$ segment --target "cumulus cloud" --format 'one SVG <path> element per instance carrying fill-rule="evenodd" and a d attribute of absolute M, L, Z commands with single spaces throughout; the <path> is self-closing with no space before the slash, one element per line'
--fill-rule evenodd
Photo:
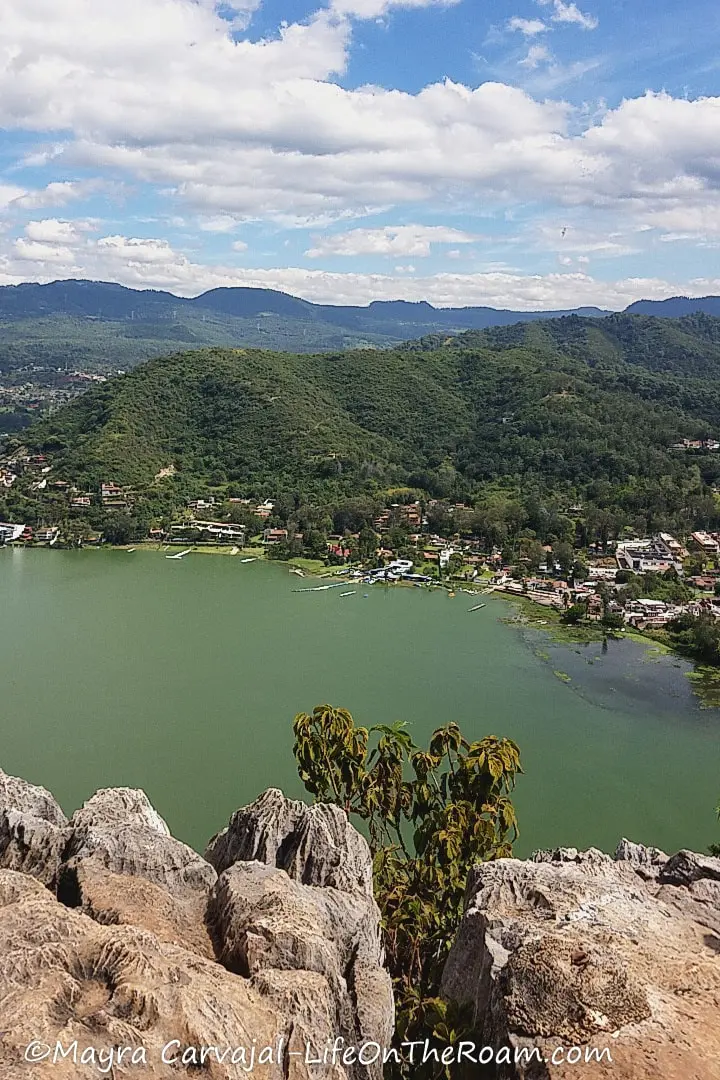
<path fill-rule="evenodd" d="M 46 219 L 29 222 L 25 228 L 25 233 L 29 240 L 44 244 L 59 244 L 72 245 L 80 242 L 82 238 L 81 226 L 76 223 L 54 219 Z"/>
<path fill-rule="evenodd" d="M 412 92 L 369 86 L 345 88 L 337 77 L 346 71 L 355 19 L 381 17 L 392 9 L 441 7 L 443 0 L 331 0 L 330 6 L 256 41 L 243 38 L 236 23 L 251 16 L 255 2 L 217 3 L 212 0 L 124 0 L 121 20 L 114 0 L 3 0 L 3 33 L 0 48 L 0 126 L 38 134 L 40 147 L 20 164 L 51 170 L 52 181 L 38 191 L 9 182 L 0 187 L 0 207 L 5 225 L 94 198 L 125 196 L 146 189 L 165 201 L 166 225 L 197 230 L 197 246 L 252 221 L 332 231 L 313 241 L 312 258 L 353 253 L 416 260 L 438 243 L 458 249 L 469 241 L 418 233 L 418 226 L 358 229 L 358 220 L 382 212 L 411 220 L 422 209 L 444 207 L 454 216 L 469 206 L 501 214 L 514 206 L 551 206 L 585 218 L 585 235 L 603 237 L 601 224 L 611 220 L 627 231 L 593 252 L 609 257 L 637 249 L 629 227 L 635 222 L 673 238 L 717 236 L 720 217 L 720 96 L 687 100 L 650 92 L 593 114 L 577 110 L 558 98 L 557 87 L 593 61 L 562 67 L 536 39 L 551 22 L 591 29 L 598 21 L 567 0 L 544 0 L 544 20 L 513 18 L 507 26 L 527 38 L 523 80 L 535 93 L 492 80 L 472 87 L 448 79 Z M 212 270 L 175 252 L 168 242 L 116 235 L 96 240 L 81 231 L 71 240 L 39 222 L 5 251 L 2 272 L 7 279 L 44 273 L 43 266 L 79 266 L 85 275 L 193 291 L 203 284 L 237 282 L 238 269 Z M 273 271 L 273 286 L 288 282 L 318 293 L 332 288 L 373 298 L 373 280 L 306 270 Z M 459 296 L 462 282 L 475 297 L 482 290 L 475 277 L 456 275 L 452 302 L 471 302 Z M 504 303 L 520 303 L 517 280 L 510 276 Z M 435 278 L 420 278 L 438 300 L 447 284 Z M 392 295 L 393 276 L 378 278 L 379 295 Z M 115 223 L 117 233 L 144 232 L 141 227 Z M 612 287 L 592 283 L 602 304 Z"/>
<path fill-rule="evenodd" d="M 716 205 L 720 99 L 679 100 L 659 93 L 628 100 L 592 122 L 549 96 L 540 101 L 518 88 L 492 81 L 473 88 L 447 80 L 411 93 L 372 86 L 346 89 L 333 80 L 346 66 L 352 26 L 338 8 L 325 10 L 259 41 L 235 40 L 214 4 L 175 0 L 124 0 L 122 21 L 112 0 L 4 0 L 3 35 L 14 47 L 0 51 L 0 124 L 55 134 L 62 140 L 51 149 L 54 170 L 119 176 L 158 187 L 184 209 L 214 222 L 258 220 L 315 227 L 391 209 L 441 200 L 477 200 L 501 206 L 538 200 L 593 208 L 613 202 L 619 210 L 650 214 L 672 197 Z M 60 204 L 90 194 L 94 181 L 55 180 L 43 191 L 16 195 L 22 208 Z M 545 88 L 567 77 L 537 44 L 522 63 Z M 593 20 L 564 0 L 549 0 L 551 19 L 564 21 Z M 353 0 L 357 13 L 370 17 L 379 0 Z"/>
<path fill-rule="evenodd" d="M 25 196 L 25 190 L 15 185 L 7 184 L 0 184 L 0 211 L 4 210 Z"/>
<path fill-rule="evenodd" d="M 23 238 L 13 242 L 0 242 L 0 284 L 14 284 L 24 280 L 49 281 L 63 275 L 115 281 L 129 286 L 163 288 L 188 297 L 218 286 L 244 286 L 277 289 L 318 302 L 342 304 L 365 304 L 377 299 L 428 300 L 439 306 L 487 305 L 528 310 L 554 309 L 596 304 L 603 307 L 620 309 L 639 297 L 658 299 L 679 294 L 697 296 L 720 292 L 720 278 L 669 281 L 659 278 L 628 278 L 615 281 L 598 280 L 581 270 L 531 275 L 500 269 L 477 273 L 441 273 L 415 277 L 415 268 L 403 265 L 390 274 L 336 273 L 299 267 L 244 269 L 196 263 L 161 239 L 138 239 L 118 236 L 84 239 L 82 246 L 70 248 L 59 244 L 42 244 Z"/>
<path fill-rule="evenodd" d="M 506 25 L 508 30 L 514 32 L 519 32 L 526 36 L 533 37 L 548 30 L 547 26 L 541 19 L 527 19 L 516 16 L 509 19 Z"/>
<path fill-rule="evenodd" d="M 36 264 L 36 272 L 42 272 L 42 268 L 47 264 L 61 265 L 69 271 L 74 265 L 74 252 L 68 247 L 51 243 L 44 243 L 20 237 L 13 242 L 13 256 L 21 262 Z"/>
<path fill-rule="evenodd" d="M 452 228 L 439 226 L 404 225 L 400 226 L 389 226 L 373 229 L 359 228 L 340 233 L 315 238 L 315 245 L 304 253 L 311 258 L 318 258 L 329 255 L 342 256 L 372 255 L 425 257 L 431 254 L 431 244 L 463 244 L 472 243 L 480 238 L 476 235 Z"/>

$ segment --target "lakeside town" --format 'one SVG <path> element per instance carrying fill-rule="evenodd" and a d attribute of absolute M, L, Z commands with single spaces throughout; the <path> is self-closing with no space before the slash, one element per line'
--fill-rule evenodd
<path fill-rule="evenodd" d="M 61 520 L 29 525 L 23 522 L 0 522 L 0 546 L 95 547 L 105 545 L 217 551 L 254 558 L 285 559 L 294 564 L 297 574 L 333 572 L 368 582 L 407 583 L 496 592 L 526 599 L 558 613 L 565 624 L 595 623 L 612 630 L 659 631 L 685 617 L 720 620 L 720 533 L 699 530 L 679 539 L 669 533 L 608 539 L 580 548 L 565 541 L 543 545 L 529 535 L 521 535 L 511 548 L 487 544 L 461 524 L 474 508 L 438 500 L 399 502 L 386 505 L 366 528 L 310 536 L 281 524 L 275 500 L 207 495 L 189 500 L 179 519 L 149 526 L 146 536 L 123 536 L 121 524 L 133 507 L 136 492 L 107 479 L 95 490 L 80 490 L 68 481 L 52 478 L 53 467 L 44 455 L 19 451 L 0 459 L 0 494 L 20 481 L 29 492 L 61 498 L 67 511 Z M 88 528 L 82 516 L 92 509 L 100 510 L 108 524 L 105 530 Z M 432 529 L 441 514 L 447 524 L 441 533 Z M 158 481 L 172 476 L 171 467 L 157 476 Z M 567 511 L 581 515 L 581 506 L 572 506 Z"/>

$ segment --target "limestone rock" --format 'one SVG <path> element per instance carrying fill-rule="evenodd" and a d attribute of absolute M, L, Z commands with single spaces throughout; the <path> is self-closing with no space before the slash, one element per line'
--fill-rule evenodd
<path fill-rule="evenodd" d="M 151 804 L 146 794 L 141 789 L 121 788 L 100 789 L 73 814 L 70 823 L 74 831 L 86 828 L 107 828 L 133 826 L 145 828 L 164 836 L 170 836 L 170 830 L 167 824 Z"/>
<path fill-rule="evenodd" d="M 537 1050 L 544 1063 L 501 1065 L 498 1073 L 501 1080 L 566 1080 L 581 1073 L 592 1080 L 720 1080 L 720 1026 L 717 1021 L 720 998 L 720 936 L 697 913 L 720 913 L 720 897 L 715 897 L 717 861 L 683 852 L 664 863 L 662 854 L 623 845 L 616 858 L 566 849 L 526 862 L 510 859 L 475 867 L 468 883 L 466 910 L 443 975 L 443 996 L 471 1008 L 480 1043 Z M 613 1061 L 595 1061 L 582 1066 L 548 1062 L 553 1050 L 561 1045 L 609 1051 Z M 682 885 L 660 884 L 663 879 L 690 882 Z"/>
<path fill-rule="evenodd" d="M 78 908 L 97 922 L 106 925 L 130 925 L 149 930 L 162 942 L 180 946 L 213 960 L 214 952 L 205 923 L 206 894 L 195 890 L 190 890 L 182 897 L 173 896 L 167 889 L 142 877 L 111 872 L 93 856 L 64 864 L 59 876 L 57 892 L 59 901 L 69 907 Z"/>
<path fill-rule="evenodd" d="M 208 923 L 219 960 L 231 970 L 251 979 L 267 972 L 312 972 L 323 980 L 322 1000 L 334 1001 L 334 1032 L 355 1045 L 367 1038 L 389 1046 L 393 1028 L 393 1001 L 389 977 L 381 966 L 382 953 L 379 930 L 379 912 L 374 901 L 357 892 L 350 893 L 328 887 L 307 886 L 293 880 L 282 870 L 257 862 L 237 863 L 221 874 L 211 894 L 208 910 Z M 380 1068 L 354 1070 L 353 1075 L 381 1076 Z"/>
<path fill-rule="evenodd" d="M 47 792 L 2 776 L 5 804 L 0 803 L 0 862 L 18 869 L 0 869 L 0 999 L 3 1015 L 0 1043 L 0 1080 L 67 1080 L 106 1073 L 122 1080 L 140 1075 L 133 1051 L 143 1052 L 142 1074 L 153 1080 L 196 1070 L 214 1080 L 247 1076 L 250 1048 L 274 1047 L 273 1058 L 254 1068 L 261 1080 L 381 1080 L 381 1066 L 305 1059 L 306 1047 L 315 1059 L 340 1036 L 353 1047 L 368 1039 L 389 1046 L 394 1024 L 391 982 L 383 968 L 378 911 L 371 894 L 367 845 L 336 808 L 308 808 L 272 791 L 236 815 L 215 849 L 234 861 L 218 882 L 214 867 L 174 838 L 143 792 L 125 788 L 100 790 L 68 822 Z M 212 1054 L 177 1067 L 162 1061 L 162 1048 L 176 1038 L 185 1046 L 218 1047 L 224 1059 Z M 26 1059 L 25 1049 L 33 1039 L 65 1048 L 66 1057 Z M 253 851 L 268 862 L 236 862 L 233 856 Z M 232 1062 L 232 1049 L 245 1047 L 245 1060 Z M 124 1059 L 107 1059 L 119 1047 L 128 1047 Z M 95 1061 L 80 1058 L 87 1048 L 94 1048 Z M 285 860 L 294 878 L 274 864 Z"/>
<path fill-rule="evenodd" d="M 667 860 L 663 867 L 659 879 L 662 884 L 677 885 L 691 885 L 702 880 L 720 881 L 720 858 L 698 854 L 687 850 L 682 850 Z"/>
<path fill-rule="evenodd" d="M 90 856 L 111 872 L 141 877 L 162 886 L 175 895 L 186 895 L 189 889 L 206 893 L 217 877 L 210 865 L 191 848 L 172 837 L 167 826 L 142 791 L 122 788 L 99 790 L 70 820 L 70 835 L 63 852 L 63 865 L 71 868 Z"/>
<path fill-rule="evenodd" d="M 329 804 L 316 804 L 306 809 L 282 849 L 278 863 L 290 877 L 307 885 L 327 886 L 349 892 L 360 891 L 369 897 L 373 897 L 372 872 L 372 858 L 368 843 L 349 821 L 347 815 L 340 807 Z"/>
<path fill-rule="evenodd" d="M 650 847 L 635 843 L 623 838 L 617 846 L 614 856 L 616 861 L 630 863 L 635 871 L 641 877 L 646 880 L 655 880 L 668 860 L 668 856 L 658 848 Z"/>
<path fill-rule="evenodd" d="M 346 1080 L 346 1073 L 336 1066 L 307 1066 L 303 1056 L 289 1056 L 281 1047 L 297 1043 L 292 994 L 265 995 L 260 987 L 227 971 L 219 965 L 157 938 L 154 934 L 131 926 L 101 926 L 79 911 L 66 908 L 36 882 L 9 871 L 0 871 L 0 999 L 3 1004 L 3 1030 L 0 1039 L 0 1080 L 75 1080 L 100 1075 L 97 1062 L 80 1064 L 80 1055 L 88 1048 L 107 1055 L 114 1047 L 116 1056 L 111 1074 L 117 1080 L 133 1080 L 139 1075 L 157 1080 L 197 1071 L 211 1080 L 236 1080 L 249 1074 L 228 1058 L 221 1064 L 212 1054 L 198 1070 L 163 1063 L 162 1054 L 175 1056 L 189 1046 L 218 1048 L 220 1053 L 240 1047 L 274 1047 L 275 1058 L 255 1071 L 264 1080 Z M 317 1028 L 306 1008 L 315 987 L 307 972 L 297 974 L 299 992 L 306 981 L 300 1027 L 307 1025 L 307 1037 L 324 1047 L 328 1031 L 322 1020 Z M 59 1060 L 26 1060 L 26 1049 L 35 1039 L 52 1050 L 58 1041 L 66 1051 L 77 1040 L 75 1054 Z M 129 1051 L 119 1063 L 116 1050 L 123 1047 L 144 1051 L 144 1064 L 131 1064 Z"/>
<path fill-rule="evenodd" d="M 67 826 L 66 816 L 53 796 L 43 787 L 33 785 L 22 779 L 8 775 L 0 769 L 0 811 L 10 810 L 46 821 L 60 828 Z"/>
<path fill-rule="evenodd" d="M 352 825 L 341 808 L 328 804 L 316 804 L 310 807 L 300 802 L 286 799 L 280 790 L 270 789 L 248 806 L 236 811 L 227 827 L 211 840 L 204 856 L 220 874 L 237 861 L 259 861 L 285 870 L 291 878 L 308 885 L 327 886 L 350 892 L 359 891 L 372 898 L 372 858 L 368 844 Z"/>
<path fill-rule="evenodd" d="M 19 871 L 34 876 L 45 885 L 52 886 L 55 880 L 64 843 L 67 820 L 58 803 L 45 788 L 33 785 L 22 779 L 8 775 L 0 769 L 0 867 Z"/>
<path fill-rule="evenodd" d="M 31 875 L 50 888 L 54 888 L 66 839 L 66 831 L 47 820 L 28 813 L 4 809 L 0 813 L 0 867 Z"/>
<path fill-rule="evenodd" d="M 214 867 L 219 874 L 237 861 L 258 861 L 271 865 L 277 865 L 281 847 L 307 809 L 302 802 L 287 799 L 279 789 L 268 789 L 252 803 L 235 811 L 226 827 L 210 840 L 204 856 Z"/>

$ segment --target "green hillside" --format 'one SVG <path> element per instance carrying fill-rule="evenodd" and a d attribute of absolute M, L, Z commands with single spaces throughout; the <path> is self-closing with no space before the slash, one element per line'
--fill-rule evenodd
<path fill-rule="evenodd" d="M 272 313 L 257 317 L 240 317 L 219 313 L 180 309 L 175 318 L 99 319 L 61 314 L 33 318 L 0 320 L 0 373 L 36 365 L 104 373 L 128 369 L 147 359 L 164 355 L 175 347 L 191 349 L 216 345 L 229 347 L 246 346 L 301 351 L 358 347 L 376 348 L 399 342 L 403 336 L 397 333 L 356 331 L 311 320 L 293 319 Z"/>
<path fill-rule="evenodd" d="M 405 483 L 438 498 L 475 501 L 497 484 L 526 500 L 555 493 L 566 502 L 579 499 L 632 518 L 703 523 L 716 513 L 711 486 L 720 475 L 720 454 L 672 450 L 677 440 L 718 435 L 720 425 L 720 320 L 697 314 L 677 321 L 619 314 L 604 319 L 570 318 L 470 332 L 455 338 L 435 337 L 383 352 L 362 350 L 314 355 L 219 349 L 183 352 L 149 362 L 90 391 L 33 428 L 23 441 L 51 455 L 57 476 L 94 488 L 104 479 L 135 487 L 151 506 L 157 494 L 156 473 L 174 465 L 176 477 L 163 483 L 163 501 L 211 486 L 256 494 L 296 493 L 332 503 L 352 495 L 379 493 Z"/>

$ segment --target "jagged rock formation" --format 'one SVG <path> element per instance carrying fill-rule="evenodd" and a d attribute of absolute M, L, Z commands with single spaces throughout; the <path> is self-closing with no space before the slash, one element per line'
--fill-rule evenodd
<path fill-rule="evenodd" d="M 372 858 L 367 842 L 351 825 L 346 815 L 339 807 L 328 804 L 317 804 L 310 807 L 298 801 L 288 800 L 279 789 L 269 789 L 253 803 L 237 811 L 232 817 L 228 826 L 211 840 L 204 856 L 220 873 L 235 862 L 258 860 L 286 871 L 290 877 L 308 885 L 328 886 L 346 891 L 360 890 L 372 898 Z"/>
<path fill-rule="evenodd" d="M 266 1059 L 254 1067 L 261 1080 L 380 1080 L 381 1065 L 320 1058 L 339 1035 L 356 1047 L 369 1040 L 388 1046 L 393 1032 L 393 1001 L 389 977 L 382 967 L 378 911 L 371 894 L 371 861 L 366 842 L 331 808 L 308 808 L 272 791 L 234 815 L 228 829 L 211 846 L 223 871 L 219 879 L 212 865 L 174 838 L 143 792 L 122 788 L 99 791 L 68 821 L 48 792 L 0 773 L 0 1080 L 67 1080 L 98 1075 L 99 1055 L 117 1053 L 110 1074 L 118 1080 L 134 1077 L 169 1078 L 194 1067 L 212 1080 L 246 1077 L 252 1047 Z M 26 1057 L 26 1047 L 38 1039 L 50 1057 Z M 58 1041 L 68 1055 L 54 1061 Z M 253 860 L 237 862 L 236 855 L 252 852 Z M 288 872 L 277 865 L 281 847 Z M 91 1047 L 96 1058 L 81 1060 Z M 129 1048 L 118 1061 L 117 1047 Z"/>
<path fill-rule="evenodd" d="M 442 992 L 447 999 L 471 1007 L 480 1043 L 532 1051 L 536 1048 L 540 1059 L 501 1065 L 498 1075 L 505 1080 L 562 1080 L 581 1075 L 594 1080 L 714 1080 L 720 1079 L 720 860 L 684 851 L 670 858 L 659 851 L 622 841 L 613 857 L 596 850 L 561 849 L 536 854 L 533 861 L 504 860 L 475 867 L 468 883 L 466 912 L 445 969 Z M 580 1065 L 550 1059 L 559 1046 L 609 1050 L 612 1059 Z"/>
<path fill-rule="evenodd" d="M 381 1080 L 381 1066 L 321 1057 L 339 1036 L 349 1045 L 390 1045 L 394 1023 L 391 986 L 383 961 L 368 845 L 335 806 L 306 806 L 272 789 L 233 815 L 227 827 L 210 841 L 205 859 L 174 838 L 143 792 L 124 788 L 99 791 L 68 820 L 49 792 L 0 773 L 0 1080 L 77 1080 L 105 1073 L 119 1080 L 163 1080 L 194 1071 L 213 1080 L 247 1077 L 252 1046 L 259 1080 Z M 444 972 L 443 994 L 472 1012 L 476 1044 L 525 1050 L 526 1062 L 499 1065 L 497 1080 L 502 1080 L 720 1080 L 720 860 L 684 851 L 673 856 L 623 840 L 614 856 L 569 848 L 537 853 L 531 861 L 501 860 L 474 868 L 469 880 L 466 911 Z M 550 1059 L 555 1048 L 609 1049 L 612 1059 L 570 1064 Z M 58 1060 L 24 1055 L 33 1040 L 66 1053 Z M 80 1057 L 92 1047 L 95 1059 Z"/>

